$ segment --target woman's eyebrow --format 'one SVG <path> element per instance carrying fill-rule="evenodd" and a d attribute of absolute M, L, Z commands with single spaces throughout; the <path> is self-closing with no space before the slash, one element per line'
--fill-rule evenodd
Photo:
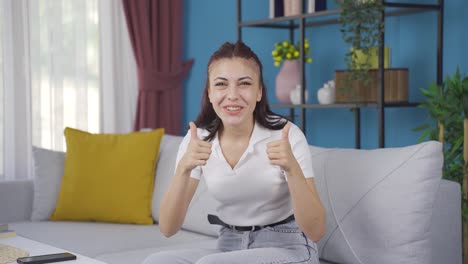
<path fill-rule="evenodd" d="M 237 80 L 240 81 L 247 79 L 253 80 L 251 77 L 247 76 L 243 77 L 242 77 Z M 228 79 L 223 77 L 216 77 L 214 80 L 214 81 L 219 79 L 224 81 L 228 81 Z"/>
<path fill-rule="evenodd" d="M 218 79 L 225 81 L 227 81 L 227 79 L 223 77 L 216 77 L 214 80 L 214 81 Z"/>

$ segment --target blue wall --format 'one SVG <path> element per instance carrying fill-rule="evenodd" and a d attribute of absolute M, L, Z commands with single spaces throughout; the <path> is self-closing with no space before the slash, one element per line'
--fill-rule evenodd
<path fill-rule="evenodd" d="M 195 63 L 184 85 L 184 100 L 183 125 L 196 118 L 200 107 L 201 96 L 206 78 L 206 64 L 212 53 L 225 41 L 236 41 L 236 0 L 184 0 L 184 55 L 186 59 L 191 58 L 195 59 Z M 391 18 L 386 19 L 386 44 L 391 50 L 391 67 L 409 67 L 410 79 L 410 88 L 409 95 L 410 101 L 419 101 L 423 99 L 420 88 L 425 88 L 436 79 L 436 13 L 432 12 Z M 309 101 L 317 102 L 316 95 L 318 89 L 327 81 L 333 79 L 334 70 L 344 68 L 343 54 L 349 48 L 342 43 L 338 24 L 306 29 L 306 35 L 311 45 L 311 52 L 314 62 L 306 67 L 307 88 L 310 94 Z M 326 147 L 354 147 L 354 121 L 352 112 L 346 109 L 307 109 L 307 138 L 310 144 Z M 466 48 L 468 44 L 468 17 L 468 1 L 462 0 L 445 1 L 444 45 L 444 76 L 453 73 L 458 65 L 462 73 L 468 74 L 468 52 Z M 431 121 L 425 110 L 417 108 L 387 108 L 385 112 L 386 124 L 386 147 L 404 146 L 416 143 L 419 133 L 411 132 L 414 127 Z M 274 43 L 288 38 L 288 30 L 256 28 L 243 28 L 242 33 L 244 41 L 257 53 L 264 65 L 264 75 L 270 103 L 278 103 L 274 93 L 274 82 L 279 69 L 273 66 L 271 55 Z M 377 110 L 364 108 L 361 112 L 361 134 L 362 148 L 378 148 Z M 244 1 L 242 11 L 243 21 L 268 18 L 268 0 Z M 273 110 L 279 113 L 287 114 L 279 108 Z M 328 0 L 329 6 L 335 6 L 332 0 Z"/>

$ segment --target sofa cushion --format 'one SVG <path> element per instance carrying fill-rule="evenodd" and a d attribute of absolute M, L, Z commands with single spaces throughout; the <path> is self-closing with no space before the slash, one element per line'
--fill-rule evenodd
<path fill-rule="evenodd" d="M 161 144 L 161 152 L 158 163 L 155 182 L 152 209 L 153 218 L 157 221 L 159 220 L 159 211 L 161 206 L 161 202 L 164 195 L 169 186 L 175 171 L 175 166 L 178 147 L 184 137 L 165 135 Z M 218 203 L 207 191 L 205 183 L 202 177 L 187 212 L 182 228 L 188 230 L 211 236 L 217 236 L 220 227 L 218 226 L 209 224 L 207 217 L 208 213 L 214 213 Z"/>
<path fill-rule="evenodd" d="M 166 238 L 159 230 L 158 225 L 141 225 L 87 222 L 63 222 L 44 221 L 40 222 L 22 222 L 10 223 L 10 227 L 20 235 L 30 239 L 45 243 L 50 245 L 91 257 L 95 257 L 102 254 L 110 254 L 140 249 L 160 247 L 213 239 L 212 237 L 206 236 L 191 232 L 182 230 L 170 238 Z M 139 263 L 137 262 L 128 262 L 131 263 Z"/>
<path fill-rule="evenodd" d="M 202 176 L 201 180 L 188 209 L 182 228 L 207 235 L 218 236 L 219 231 L 221 226 L 217 225 L 213 225 L 209 223 L 207 218 L 208 214 L 216 214 L 216 209 L 219 203 L 218 201 L 214 199 L 208 191 L 204 178 Z"/>
<path fill-rule="evenodd" d="M 31 217 L 31 221 L 41 221 L 48 220 L 54 209 L 57 199 L 64 170 L 65 153 L 63 152 L 49 150 L 37 147 L 33 147 L 32 151 L 33 155 L 33 166 L 34 184 L 33 207 Z"/>
<path fill-rule="evenodd" d="M 65 161 L 64 174 L 56 207 L 50 220 L 102 221 L 109 222 L 143 224 L 152 224 L 153 220 L 151 216 L 151 200 L 153 192 L 155 165 L 158 157 L 160 141 L 164 133 L 164 129 L 157 129 L 150 132 L 137 132 L 126 134 L 94 134 L 70 128 L 65 128 L 65 135 L 67 146 L 67 153 Z"/>
<path fill-rule="evenodd" d="M 49 220 L 50 216 L 54 210 L 60 189 L 61 180 L 64 172 L 65 152 L 59 151 L 54 151 L 38 147 L 33 147 L 33 164 L 34 186 L 34 194 L 33 207 L 31 221 L 42 221 Z M 157 165 L 155 175 L 161 175 L 161 177 L 156 177 L 154 184 L 154 189 L 152 201 L 152 215 L 154 220 L 157 221 L 159 217 L 159 211 L 160 202 L 166 190 L 174 172 L 175 161 L 179 144 L 183 137 L 174 136 L 165 134 L 162 139 L 160 145 Z"/>
<path fill-rule="evenodd" d="M 152 214 L 153 218 L 157 223 L 159 220 L 159 214 L 160 204 L 162 200 L 164 195 L 168 188 L 174 174 L 175 170 L 175 164 L 178 147 L 182 140 L 182 137 L 169 135 L 165 135 L 162 140 L 160 146 L 160 152 L 156 172 L 154 184 L 154 191 L 152 203 Z"/>
<path fill-rule="evenodd" d="M 317 189 L 327 212 L 327 232 L 319 243 L 319 255 L 325 260 L 341 263 L 430 263 L 431 249 L 429 238 L 429 229 L 431 222 L 431 213 L 441 176 L 441 170 L 443 161 L 441 144 L 437 142 L 426 142 L 421 144 L 399 148 L 389 148 L 373 150 L 339 149 L 328 149 L 311 147 Z"/>

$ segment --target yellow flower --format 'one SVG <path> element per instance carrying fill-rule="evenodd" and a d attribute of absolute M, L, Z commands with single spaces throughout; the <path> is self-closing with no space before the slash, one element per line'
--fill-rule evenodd
<path fill-rule="evenodd" d="M 296 60 L 300 58 L 300 42 L 296 43 L 291 43 L 291 41 L 282 41 L 274 43 L 274 48 L 271 53 L 274 64 L 274 66 L 280 66 L 283 60 Z M 304 44 L 304 58 L 306 62 L 311 63 L 313 60 L 309 57 L 310 51 L 310 47 L 308 39 L 304 39 L 303 46 Z"/>

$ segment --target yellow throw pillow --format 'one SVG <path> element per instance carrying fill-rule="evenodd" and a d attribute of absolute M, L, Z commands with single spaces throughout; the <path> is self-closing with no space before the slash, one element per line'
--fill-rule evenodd
<path fill-rule="evenodd" d="M 158 158 L 160 142 L 164 134 L 164 129 L 160 128 L 149 132 L 137 132 L 126 134 L 94 134 L 66 127 L 65 132 L 67 148 L 64 171 L 59 195 L 55 210 L 51 216 L 51 220 L 80 221 L 93 221 L 140 224 L 152 224 L 151 205 L 156 164 Z"/>

